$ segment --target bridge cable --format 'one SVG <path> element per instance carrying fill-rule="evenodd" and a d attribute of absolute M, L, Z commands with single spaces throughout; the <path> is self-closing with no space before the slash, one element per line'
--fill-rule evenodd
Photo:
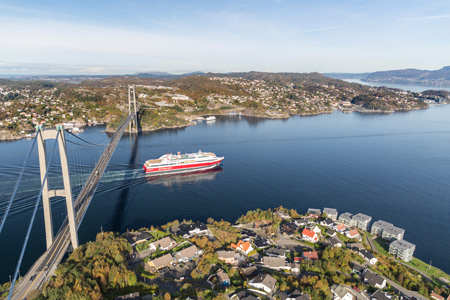
<path fill-rule="evenodd" d="M 112 138 L 108 138 L 105 142 L 99 144 L 93 143 L 78 136 L 74 134 L 66 129 L 65 130 L 65 131 L 74 137 L 88 144 L 95 146 L 103 146 L 107 144 L 111 139 Z"/>
<path fill-rule="evenodd" d="M 7 299 L 10 300 L 12 296 L 13 291 L 17 278 L 21 265 L 25 252 L 35 218 L 44 187 L 44 183 L 46 182 L 50 167 L 56 148 L 58 144 L 58 138 L 61 131 L 59 129 L 58 131 L 48 163 L 45 175 L 43 179 L 43 182 L 41 186 L 39 194 L 36 200 L 34 210 L 32 216 L 24 242 L 19 259 L 14 276 L 13 280 L 12 280 L 10 289 L 9 294 Z M 42 135 L 41 131 L 38 133 Z"/>
<path fill-rule="evenodd" d="M 33 149 L 36 143 L 37 137 L 38 135 L 36 134 L 30 147 L 24 162 L 22 169 L 18 178 L 15 185 L 14 189 L 7 207 L 5 212 L 0 223 L 0 236 L 2 231 L 2 230 L 6 221 L 6 219 L 8 215 L 13 202 L 20 183 L 24 174 L 25 170 L 27 166 Z"/>

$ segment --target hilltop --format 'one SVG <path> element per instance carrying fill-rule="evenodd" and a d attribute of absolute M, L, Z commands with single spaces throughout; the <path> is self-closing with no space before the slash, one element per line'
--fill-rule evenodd
<path fill-rule="evenodd" d="M 450 87 L 450 66 L 446 66 L 438 70 L 431 70 L 407 69 L 374 72 L 370 73 L 327 73 L 326 75 L 333 78 L 344 79 L 359 79 L 366 82 L 382 83 L 401 84 L 420 85 L 442 87 Z"/>

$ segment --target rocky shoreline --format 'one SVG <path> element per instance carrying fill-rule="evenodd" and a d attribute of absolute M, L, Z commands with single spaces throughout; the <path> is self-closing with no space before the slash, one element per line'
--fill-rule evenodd
<path fill-rule="evenodd" d="M 2 129 L 4 130 L 0 130 L 0 141 L 13 141 L 22 139 L 27 137 L 21 135 L 17 132 L 12 130 Z"/>

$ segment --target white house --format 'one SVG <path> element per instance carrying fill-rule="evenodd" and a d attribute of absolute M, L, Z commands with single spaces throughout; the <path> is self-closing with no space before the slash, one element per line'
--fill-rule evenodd
<path fill-rule="evenodd" d="M 275 289 L 276 283 L 276 279 L 271 276 L 268 274 L 260 274 L 249 282 L 248 285 L 249 286 L 253 288 L 263 290 L 268 293 L 272 293 Z"/>

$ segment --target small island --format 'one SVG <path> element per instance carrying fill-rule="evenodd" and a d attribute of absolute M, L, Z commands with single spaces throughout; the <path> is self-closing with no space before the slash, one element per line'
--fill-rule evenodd
<path fill-rule="evenodd" d="M 60 264 L 54 274 L 40 290 L 31 291 L 26 299 L 234 299 L 238 300 L 263 299 L 397 299 L 400 294 L 406 299 L 444 299 L 449 295 L 448 287 L 450 276 L 439 269 L 429 266 L 413 256 L 416 245 L 404 240 L 405 230 L 382 220 L 373 221 L 370 216 L 360 213 L 354 215 L 348 212 L 340 214 L 334 208 L 311 208 L 302 215 L 295 210 L 279 207 L 274 209 L 250 211 L 243 215 L 233 224 L 227 221 L 208 218 L 206 223 L 175 220 L 159 227 L 151 226 L 124 233 L 102 232 L 97 234 L 96 240 L 82 245 L 72 253 L 66 261 Z M 0 288 L 0 299 L 5 299 L 10 283 L 4 283 Z"/>
<path fill-rule="evenodd" d="M 214 74 L 197 75 L 164 79 L 134 76 L 120 76 L 86 80 L 79 83 L 33 80 L 24 81 L 0 80 L 0 140 L 12 140 L 33 137 L 35 125 L 53 126 L 61 123 L 67 128 L 78 128 L 91 125 L 106 124 L 106 132 L 114 132 L 127 108 L 127 85 L 134 85 L 136 89 L 136 98 L 142 104 L 138 115 L 139 131 L 151 131 L 167 128 L 179 128 L 196 124 L 195 120 L 200 116 L 211 115 L 240 115 L 264 118 L 283 119 L 297 115 L 302 116 L 332 113 L 335 109 L 347 113 L 355 112 L 364 113 L 390 113 L 428 108 L 430 104 L 444 104 L 450 100 L 450 94 L 445 91 L 428 91 L 418 93 L 382 87 L 371 87 L 328 77 L 318 73 L 273 73 L 250 72 L 246 73 Z"/>

